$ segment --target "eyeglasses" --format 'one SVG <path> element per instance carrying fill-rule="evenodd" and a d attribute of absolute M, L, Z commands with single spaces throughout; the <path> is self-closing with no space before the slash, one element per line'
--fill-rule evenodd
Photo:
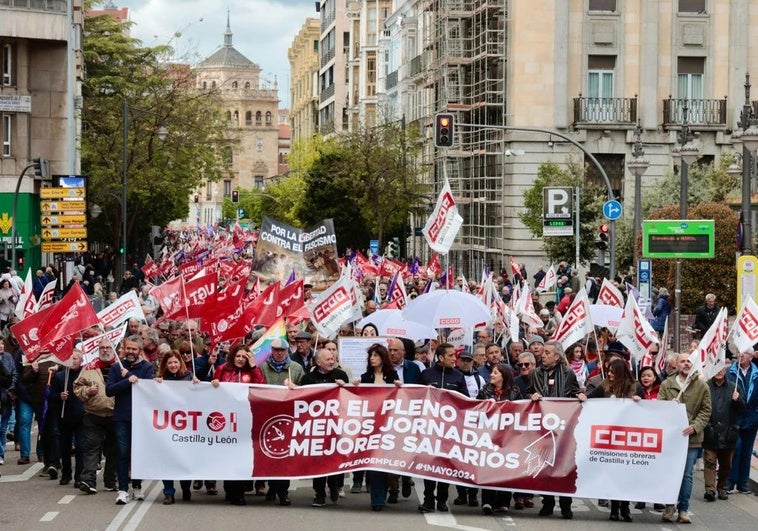
<path fill-rule="evenodd" d="M 517 363 L 517 366 L 520 367 L 527 367 L 531 366 L 531 363 L 529 362 L 520 362 L 522 363 Z"/>

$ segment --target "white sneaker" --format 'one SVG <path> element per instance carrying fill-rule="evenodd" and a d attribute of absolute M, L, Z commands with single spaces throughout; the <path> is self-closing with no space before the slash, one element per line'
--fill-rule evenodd
<path fill-rule="evenodd" d="M 129 501 L 130 500 L 129 493 L 126 491 L 119 491 L 118 494 L 116 502 L 117 505 L 126 505 Z"/>
<path fill-rule="evenodd" d="M 0 458 L 0 465 L 4 465 L 4 459 L 2 458 Z"/>
<path fill-rule="evenodd" d="M 134 500 L 140 501 L 144 501 L 145 497 L 143 493 L 141 488 L 133 488 L 131 492 L 131 498 Z"/>
<path fill-rule="evenodd" d="M 345 498 L 346 494 L 345 493 L 344 488 L 341 487 L 339 490 L 338 495 L 339 493 L 339 498 Z M 1 462 L 0 462 L 1 465 L 3 463 Z"/>

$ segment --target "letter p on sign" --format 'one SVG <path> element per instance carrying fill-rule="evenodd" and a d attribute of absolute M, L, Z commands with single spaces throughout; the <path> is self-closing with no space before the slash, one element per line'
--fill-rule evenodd
<path fill-rule="evenodd" d="M 545 220 L 556 219 L 571 219 L 573 208 L 573 193 L 572 189 L 567 187 L 561 188 L 549 188 L 547 187 L 543 189 L 543 215 Z"/>

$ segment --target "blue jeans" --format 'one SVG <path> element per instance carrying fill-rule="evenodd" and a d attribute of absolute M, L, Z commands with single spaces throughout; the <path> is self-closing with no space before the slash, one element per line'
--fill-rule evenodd
<path fill-rule="evenodd" d="M 701 451 L 701 448 L 688 448 L 683 476 L 678 497 L 677 509 L 681 512 L 688 512 L 690 500 L 693 484 L 693 472 L 696 461 Z"/>
<path fill-rule="evenodd" d="M 19 403 L 19 407 L 18 411 L 19 417 L 17 420 L 18 426 L 18 441 L 20 448 L 20 453 L 21 457 L 30 457 L 31 447 L 31 434 L 32 424 L 35 413 L 35 408 L 31 403 L 21 400 Z"/>
<path fill-rule="evenodd" d="M 118 459 L 117 469 L 118 491 L 128 491 L 130 478 L 131 436 L 131 422 L 123 421 L 115 421 L 113 422 L 116 439 L 117 453 Z"/>
<path fill-rule="evenodd" d="M 174 496 L 176 492 L 174 480 L 163 480 L 163 495 L 169 495 Z M 180 480 L 180 484 L 183 494 L 186 492 L 190 492 L 191 484 L 191 480 Z"/>
<path fill-rule="evenodd" d="M 735 486 L 738 490 L 745 491 L 749 490 L 748 487 L 749 474 L 751 469 L 751 458 L 755 440 L 758 433 L 758 428 L 740 428 L 738 438 L 732 463 L 732 468 L 728 480 L 728 486 L 731 488 Z"/>
<path fill-rule="evenodd" d="M 5 451 L 7 442 L 7 435 L 9 423 L 13 412 L 13 407 L 8 407 L 3 409 L 0 413 L 0 459 L 4 459 L 5 455 Z"/>

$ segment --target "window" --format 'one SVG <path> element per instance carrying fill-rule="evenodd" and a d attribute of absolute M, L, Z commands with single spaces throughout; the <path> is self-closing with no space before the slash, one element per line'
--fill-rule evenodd
<path fill-rule="evenodd" d="M 272 113 L 269 111 L 267 111 L 266 114 L 266 123 L 267 125 L 271 125 L 272 121 Z"/>
<path fill-rule="evenodd" d="M 14 76 L 13 67 L 13 48 L 11 44 L 2 44 L 2 86 L 12 86 L 14 82 L 13 74 Z"/>
<path fill-rule="evenodd" d="M 235 110 L 233 114 L 233 117 L 235 125 L 239 125 L 239 111 Z"/>
<path fill-rule="evenodd" d="M 207 82 L 205 81 L 203 81 L 202 86 L 203 90 L 206 90 L 207 88 Z"/>
<path fill-rule="evenodd" d="M 683 108 L 686 103 L 688 109 L 687 116 L 688 123 L 704 123 L 706 120 L 703 97 L 705 57 L 679 57 L 677 61 L 677 118 L 681 117 L 681 121 L 684 121 Z"/>
<path fill-rule="evenodd" d="M 235 81 L 233 82 L 232 83 L 232 89 L 235 90 L 238 88 L 238 83 L 239 82 Z"/>
<path fill-rule="evenodd" d="M 251 85 L 249 81 L 247 83 L 246 81 L 244 88 L 246 89 L 244 90 L 249 90 L 251 87 Z"/>
<path fill-rule="evenodd" d="M 211 85 L 211 89 L 216 89 L 216 81 L 212 81 Z"/>
<path fill-rule="evenodd" d="M 206 201 L 210 201 L 212 198 L 213 185 L 210 181 L 206 183 Z"/>
<path fill-rule="evenodd" d="M 0 133 L 0 139 L 2 139 L 2 157 L 8 157 L 12 155 L 12 142 L 11 144 L 12 136 L 12 116 L 8 114 L 2 116 L 2 130 Z"/>
<path fill-rule="evenodd" d="M 251 126 L 252 124 L 252 112 L 250 111 L 246 111 L 245 118 L 245 125 L 247 126 Z"/>
<path fill-rule="evenodd" d="M 257 125 L 261 125 L 262 121 L 262 113 L 261 111 L 257 111 L 255 117 L 256 126 Z"/>
<path fill-rule="evenodd" d="M 589 0 L 589 11 L 599 11 L 616 12 L 616 0 Z"/>
<path fill-rule="evenodd" d="M 224 163 L 228 166 L 231 166 L 233 163 L 233 152 L 231 147 L 225 147 L 223 150 L 223 159 Z"/>
<path fill-rule="evenodd" d="M 614 84 L 615 56 L 610 56 L 590 55 L 588 58 L 588 79 L 587 92 L 588 98 L 587 107 L 588 117 L 593 121 L 612 121 L 614 118 L 613 110 Z"/>
<path fill-rule="evenodd" d="M 313 40 L 313 50 L 314 52 L 318 52 L 319 46 L 319 41 L 317 40 Z"/>
<path fill-rule="evenodd" d="M 231 111 L 227 111 L 226 116 L 226 120 L 227 122 L 231 122 L 232 120 L 232 115 Z"/>
<path fill-rule="evenodd" d="M 256 189 L 263 189 L 264 187 L 264 177 L 261 175 L 255 175 L 254 178 L 254 184 Z"/>
<path fill-rule="evenodd" d="M 705 13 L 706 9 L 705 0 L 678 0 L 679 8 L 679 13 Z"/>
<path fill-rule="evenodd" d="M 223 181 L 223 194 L 225 198 L 227 198 L 231 196 L 232 186 L 232 181 L 228 179 L 227 179 Z"/>

